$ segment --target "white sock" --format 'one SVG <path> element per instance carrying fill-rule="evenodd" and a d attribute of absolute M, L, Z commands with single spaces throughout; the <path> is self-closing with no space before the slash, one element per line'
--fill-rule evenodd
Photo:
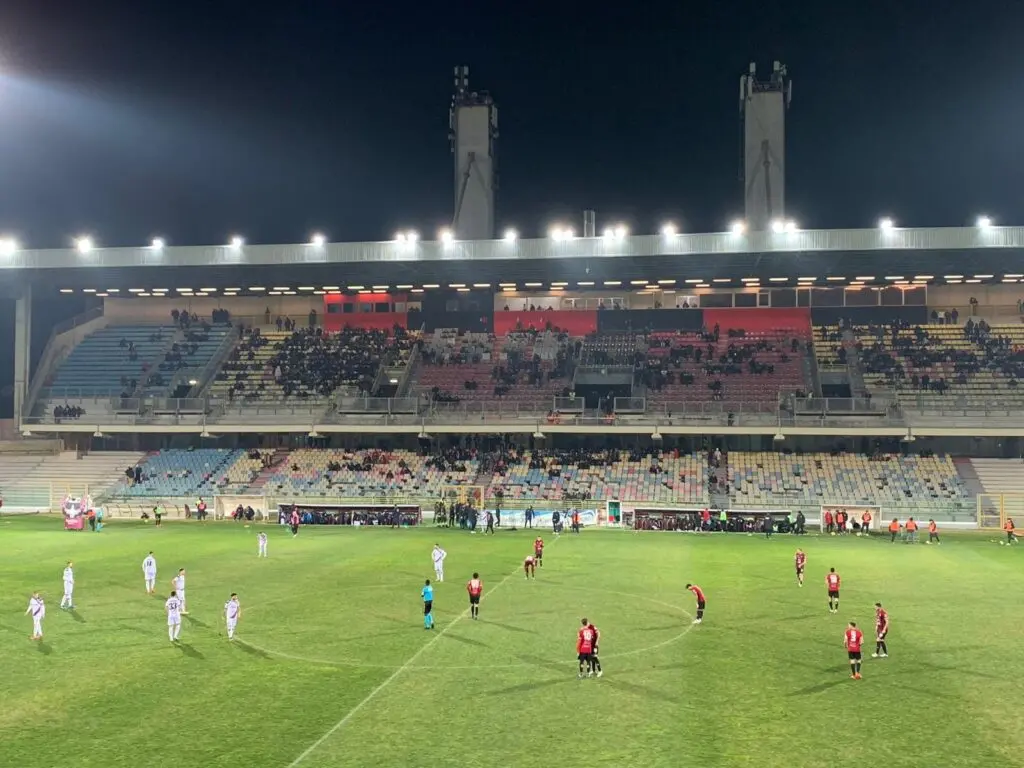
<path fill-rule="evenodd" d="M 169 638 L 172 642 L 175 639 L 174 628 L 173 626 L 168 626 L 168 632 Z"/>
<path fill-rule="evenodd" d="M 181 624 L 174 625 L 174 639 L 177 640 L 179 636 L 180 632 L 180 628 L 181 626 Z"/>

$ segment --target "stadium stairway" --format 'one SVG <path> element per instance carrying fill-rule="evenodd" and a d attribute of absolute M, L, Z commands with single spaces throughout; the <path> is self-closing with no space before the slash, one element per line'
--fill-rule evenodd
<path fill-rule="evenodd" d="M 279 468 L 287 459 L 289 451 L 281 449 L 277 449 L 272 456 L 269 465 L 263 469 L 260 473 L 246 489 L 246 493 L 255 494 L 261 493 L 266 484 Z"/>
<path fill-rule="evenodd" d="M 973 498 L 985 492 L 984 488 L 978 473 L 975 468 L 971 459 L 963 457 L 953 457 L 953 463 L 959 475 L 964 482 L 964 486 L 967 491 Z"/>
<path fill-rule="evenodd" d="M 712 506 L 721 509 L 729 509 L 730 503 L 728 489 L 728 454 L 723 453 L 718 469 L 709 470 L 718 482 L 709 493 L 709 500 Z"/>

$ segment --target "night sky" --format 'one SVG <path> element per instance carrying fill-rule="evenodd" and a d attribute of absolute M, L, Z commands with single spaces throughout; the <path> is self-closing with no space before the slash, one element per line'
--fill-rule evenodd
<path fill-rule="evenodd" d="M 1001 223 L 1022 223 L 1024 68 L 1018 44 L 1024 8 L 1021 3 L 856 2 L 846 14 L 829 3 L 438 3 L 287 2 L 6 0 L 0 6 L 0 227 L 32 247 L 64 246 L 75 233 L 89 231 L 105 245 L 137 244 L 159 233 L 177 244 L 220 242 L 237 230 L 253 242 L 291 242 L 322 229 L 334 240 L 387 239 L 400 225 L 431 234 L 452 216 L 452 174 L 446 127 L 453 65 L 469 64 L 473 86 L 493 92 L 501 111 L 499 227 L 516 226 L 525 235 L 543 233 L 550 222 L 595 207 L 600 221 L 626 220 L 636 232 L 653 231 L 669 216 L 691 231 L 719 231 L 740 210 L 738 80 L 752 59 L 766 75 L 774 58 L 787 63 L 795 85 L 788 140 L 788 213 L 807 228 L 872 226 L 883 213 L 906 225 L 962 225 L 984 211 Z"/>

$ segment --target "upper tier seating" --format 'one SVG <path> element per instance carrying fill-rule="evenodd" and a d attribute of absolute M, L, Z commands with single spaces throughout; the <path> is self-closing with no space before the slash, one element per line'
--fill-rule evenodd
<path fill-rule="evenodd" d="M 432 393 L 434 399 L 441 402 L 488 401 L 499 400 L 551 409 L 554 397 L 566 393 L 572 378 L 577 343 L 567 335 L 549 331 L 519 331 L 497 338 L 481 334 L 458 334 L 446 328 L 423 340 L 417 383 L 420 390 Z"/>
<path fill-rule="evenodd" d="M 444 485 L 465 485 L 474 482 L 478 471 L 478 462 L 474 457 L 451 453 L 435 457 L 422 455 L 406 450 L 381 451 L 375 450 L 361 450 L 357 451 L 300 449 L 292 452 L 269 478 L 264 486 L 267 492 L 306 496 L 354 497 L 400 494 L 420 498 L 438 498 Z"/>
<path fill-rule="evenodd" d="M 192 376 L 196 375 L 211 362 L 229 334 L 238 333 L 229 324 L 211 325 L 203 323 L 182 331 L 182 341 L 173 343 L 160 362 L 156 364 L 147 377 L 142 390 L 143 396 L 163 396 L 168 394 L 169 386 L 174 377 L 179 370 L 185 370 L 189 375 L 185 376 L 186 381 Z"/>
<path fill-rule="evenodd" d="M 645 359 L 639 364 L 636 375 L 638 382 L 647 385 L 647 399 L 654 404 L 677 402 L 776 403 L 781 389 L 790 392 L 808 390 L 803 365 L 807 336 L 806 330 L 786 329 L 747 332 L 732 329 L 706 332 L 652 332 L 647 335 L 648 348 Z"/>
<path fill-rule="evenodd" d="M 838 326 L 832 325 L 813 326 L 813 335 L 815 355 L 819 366 L 838 366 L 847 364 L 846 356 L 847 352 L 842 336 L 843 330 Z"/>
<path fill-rule="evenodd" d="M 168 498 L 213 495 L 226 485 L 226 477 L 235 463 L 246 456 L 245 451 L 230 449 L 168 449 L 150 456 L 141 463 L 142 477 L 140 483 L 120 485 L 114 492 L 115 496 Z"/>
<path fill-rule="evenodd" d="M 745 453 L 733 452 L 728 457 L 729 493 L 734 505 L 745 507 L 769 506 L 789 503 L 913 505 L 922 509 L 922 517 L 930 507 L 942 507 L 967 499 L 968 493 L 949 456 L 909 457 L 884 454 L 874 459 L 861 454 L 844 454 L 812 453 L 799 455 L 770 452 Z"/>
<path fill-rule="evenodd" d="M 390 350 L 407 355 L 414 340 L 403 328 L 392 332 L 346 328 L 339 332 L 323 332 L 321 328 L 303 328 L 290 332 L 249 328 L 218 373 L 209 391 L 210 396 L 245 402 L 262 402 L 294 399 L 317 402 L 326 400 L 331 394 L 344 387 L 363 392 L 369 392 L 380 365 Z"/>
<path fill-rule="evenodd" d="M 146 374 L 157 361 L 157 357 L 170 343 L 176 332 L 175 328 L 148 325 L 133 326 L 109 326 L 96 331 L 85 338 L 58 367 L 48 384 L 54 398 L 85 396 L 117 396 L 131 389 L 130 381 L 142 382 Z"/>
<path fill-rule="evenodd" d="M 1024 401 L 1024 389 L 1018 386 L 1024 376 L 1024 325 L 990 325 L 970 320 L 963 325 L 909 326 L 903 323 L 884 326 L 859 326 L 852 329 L 857 338 L 866 384 L 870 387 L 895 387 L 906 407 L 919 407 L 925 410 L 942 406 L 961 408 L 984 408 L 998 405 L 1000 401 Z"/>
<path fill-rule="evenodd" d="M 503 500 L 565 500 L 580 499 L 638 501 L 704 505 L 708 503 L 706 462 L 703 457 L 695 455 L 681 455 L 668 451 L 654 453 L 637 451 L 528 451 L 513 457 L 506 456 L 498 462 L 488 480 L 487 496 L 493 499 L 499 491 Z"/>

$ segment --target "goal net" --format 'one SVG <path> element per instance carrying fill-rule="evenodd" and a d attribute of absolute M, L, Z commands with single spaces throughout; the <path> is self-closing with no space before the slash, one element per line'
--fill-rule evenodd
<path fill-rule="evenodd" d="M 978 527 L 982 529 L 1001 529 L 1008 518 L 1013 519 L 1015 524 L 1019 526 L 1024 524 L 1024 493 L 986 494 L 977 495 L 977 519 Z"/>
<path fill-rule="evenodd" d="M 277 510 L 267 510 L 267 497 L 258 495 L 243 495 L 219 495 L 215 497 L 213 511 L 215 519 L 221 519 L 230 518 L 240 505 L 244 509 L 251 507 L 255 513 L 254 520 L 263 520 L 272 519 L 275 523 L 277 519 Z"/>
<path fill-rule="evenodd" d="M 870 530 L 875 531 L 880 530 L 883 525 L 882 518 L 882 507 L 878 505 L 860 504 L 827 504 L 821 505 L 820 522 L 822 532 L 838 532 L 836 526 L 837 514 L 842 514 L 845 518 L 844 530 L 848 533 L 861 531 L 865 513 L 871 515 Z M 827 519 L 832 521 L 831 530 Z"/>

